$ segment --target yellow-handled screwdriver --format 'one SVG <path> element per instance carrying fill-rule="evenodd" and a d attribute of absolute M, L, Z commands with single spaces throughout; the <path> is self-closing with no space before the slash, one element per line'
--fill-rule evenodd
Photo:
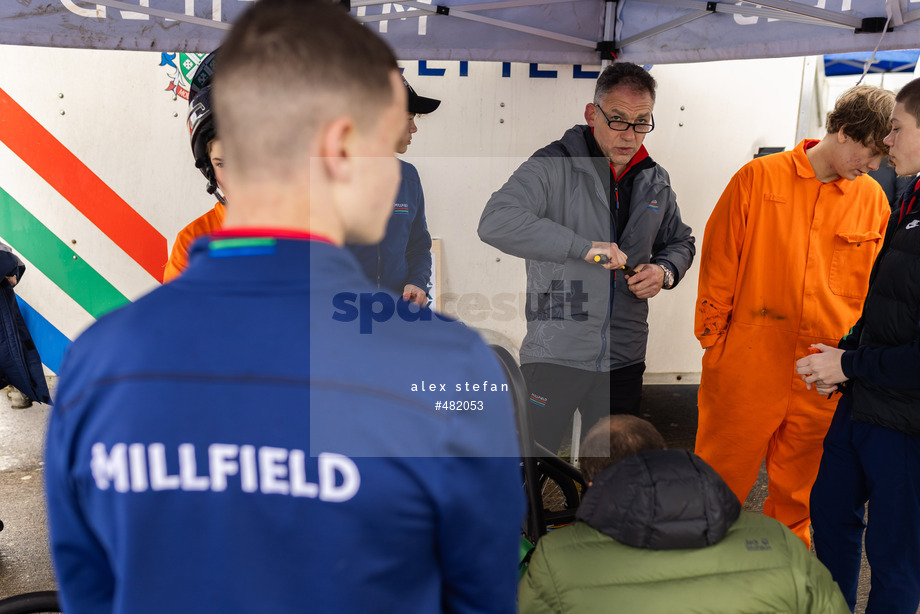
<path fill-rule="evenodd" d="M 624 271 L 625 278 L 628 278 L 637 273 L 632 267 L 625 265 L 619 268 Z M 609 262 L 609 258 L 603 254 L 596 254 L 593 259 L 597 263 L 602 264 L 606 264 Z"/>

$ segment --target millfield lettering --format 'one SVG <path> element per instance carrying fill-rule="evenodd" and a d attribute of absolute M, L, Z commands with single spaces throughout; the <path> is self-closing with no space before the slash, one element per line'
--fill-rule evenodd
<path fill-rule="evenodd" d="M 344 502 L 354 497 L 360 488 L 360 474 L 354 462 L 348 457 L 333 453 L 321 453 L 315 458 L 317 482 L 309 482 L 307 475 L 307 456 L 303 450 L 274 447 L 215 443 L 208 446 L 207 465 L 199 473 L 195 445 L 190 443 L 180 444 L 171 457 L 178 461 L 178 473 L 168 473 L 166 446 L 162 443 L 116 443 L 108 450 L 104 443 L 98 442 L 92 446 L 91 470 L 97 489 L 106 490 L 111 486 L 119 493 L 172 490 L 224 492 L 232 485 L 245 493 L 275 494 L 318 499 L 327 502 Z"/>

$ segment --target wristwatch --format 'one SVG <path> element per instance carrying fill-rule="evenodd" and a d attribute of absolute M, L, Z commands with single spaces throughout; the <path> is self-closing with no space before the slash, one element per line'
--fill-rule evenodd
<path fill-rule="evenodd" d="M 663 287 L 666 289 L 670 289 L 674 284 L 674 274 L 669 267 L 663 264 L 659 263 L 654 263 L 661 267 L 664 273 L 664 282 Z"/>

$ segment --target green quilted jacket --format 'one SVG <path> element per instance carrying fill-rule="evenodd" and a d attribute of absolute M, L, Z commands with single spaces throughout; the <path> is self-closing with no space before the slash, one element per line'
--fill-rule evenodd
<path fill-rule="evenodd" d="M 521 614 L 554 613 L 699 614 L 792 613 L 848 614 L 849 610 L 829 572 L 783 524 L 759 514 L 740 513 L 740 503 L 714 471 L 689 451 L 671 450 L 643 453 L 626 459 L 601 474 L 586 494 L 574 525 L 551 532 L 539 541 L 527 571 L 520 583 L 518 603 Z"/>

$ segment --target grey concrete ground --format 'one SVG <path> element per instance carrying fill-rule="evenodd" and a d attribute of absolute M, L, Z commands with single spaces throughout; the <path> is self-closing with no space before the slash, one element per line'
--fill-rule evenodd
<path fill-rule="evenodd" d="M 42 445 L 50 406 L 37 403 L 26 409 L 13 409 L 4 390 L 0 395 L 0 517 L 5 527 L 0 533 L 0 598 L 32 591 L 55 589 L 47 540 L 46 518 L 42 479 Z"/>

